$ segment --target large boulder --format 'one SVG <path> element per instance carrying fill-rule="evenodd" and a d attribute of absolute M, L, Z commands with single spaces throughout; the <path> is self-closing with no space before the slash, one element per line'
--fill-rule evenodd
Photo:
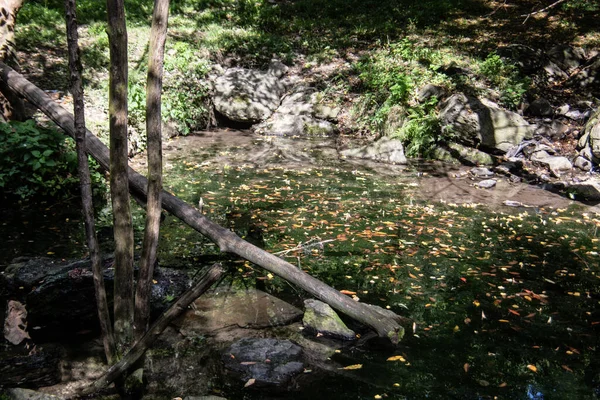
<path fill-rule="evenodd" d="M 234 121 L 245 123 L 254 123 L 266 120 L 280 105 L 281 98 L 286 89 L 284 82 L 280 79 L 285 69 L 281 67 L 280 63 L 274 63 L 268 71 L 264 71 L 241 68 L 229 68 L 213 82 L 213 103 L 217 112 Z"/>
<path fill-rule="evenodd" d="M 596 164 L 600 163 L 600 108 L 598 108 L 588 121 L 583 129 L 582 134 L 578 142 L 578 147 L 581 155 Z"/>
<path fill-rule="evenodd" d="M 348 328 L 333 309 L 327 304 L 314 299 L 308 299 L 304 301 L 305 305 L 305 313 L 303 319 L 304 326 L 307 331 L 335 338 L 346 340 L 354 340 L 356 336 L 355 332 Z"/>
<path fill-rule="evenodd" d="M 254 130 L 258 133 L 269 136 L 328 136 L 335 133 L 336 129 L 334 124 L 330 121 L 335 121 L 340 110 L 328 105 L 320 101 L 318 92 L 313 88 L 299 86 L 283 97 L 281 104 L 273 114 L 265 121 L 255 127 Z"/>
<path fill-rule="evenodd" d="M 435 147 L 433 151 L 433 158 L 443 161 L 452 162 L 469 165 L 493 165 L 495 161 L 494 157 L 489 154 L 474 148 L 468 147 L 458 143 L 451 143 L 441 144 Z"/>
<path fill-rule="evenodd" d="M 519 143 L 524 139 L 531 138 L 534 128 L 518 114 L 502 108 L 490 100 L 473 97 L 468 97 L 461 93 L 453 95 L 441 104 L 440 120 L 442 125 L 442 130 L 446 136 L 454 137 L 457 142 L 473 147 L 481 147 L 495 151 L 505 152 L 513 146 Z"/>
<path fill-rule="evenodd" d="M 388 137 L 384 137 L 370 144 L 357 148 L 345 150 L 341 151 L 341 156 L 349 158 L 355 158 L 366 159 L 381 162 L 395 164 L 406 164 L 407 160 L 404 153 L 404 149 L 401 141 L 400 140 Z"/>

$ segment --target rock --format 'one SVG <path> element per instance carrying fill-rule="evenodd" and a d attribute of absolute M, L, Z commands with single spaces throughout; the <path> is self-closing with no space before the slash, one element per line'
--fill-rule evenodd
<path fill-rule="evenodd" d="M 318 94 L 315 89 L 299 86 L 283 98 L 281 104 L 273 114 L 265 121 L 254 127 L 255 132 L 265 135 L 272 136 L 328 136 L 334 134 L 336 130 L 335 125 L 327 120 L 335 120 L 340 110 L 320 102 Z"/>
<path fill-rule="evenodd" d="M 573 184 L 568 187 L 568 190 L 576 196 L 576 198 L 581 198 L 590 201 L 600 201 L 600 181 L 596 180 L 589 180 L 585 182 Z"/>
<path fill-rule="evenodd" d="M 494 172 L 493 172 L 486 168 L 481 167 L 471 168 L 470 173 L 474 176 L 480 178 L 488 178 L 494 176 Z"/>
<path fill-rule="evenodd" d="M 551 104 L 547 99 L 543 98 L 539 98 L 535 100 L 527 107 L 526 112 L 530 115 L 538 117 L 548 117 L 553 115 L 554 110 Z"/>
<path fill-rule="evenodd" d="M 4 323 L 4 338 L 10 343 L 14 345 L 20 345 L 24 340 L 31 339 L 27 331 L 27 311 L 24 305 L 17 301 L 13 300 L 9 300 L 8 303 L 6 317 Z"/>
<path fill-rule="evenodd" d="M 348 149 L 341 152 L 342 157 L 367 159 L 382 162 L 396 164 L 406 164 L 407 160 L 404 154 L 403 144 L 400 140 L 387 137 L 383 137 L 377 141 L 362 147 L 354 149 Z"/>
<path fill-rule="evenodd" d="M 43 347 L 37 347 L 30 353 L 23 355 L 17 355 L 6 353 L 0 353 L 0 387 L 20 386 L 33 387 L 41 387 L 54 385 L 61 381 L 60 364 L 61 349 L 45 346 Z"/>
<path fill-rule="evenodd" d="M 4 276 L 5 284 L 12 286 L 9 292 L 23 291 L 19 296 L 24 298 L 27 305 L 29 332 L 33 339 L 43 336 L 45 340 L 55 337 L 63 337 L 67 334 L 74 334 L 79 331 L 95 330 L 99 328 L 98 321 L 92 272 L 89 259 L 67 263 L 59 262 L 46 258 L 35 258 L 27 261 L 22 260 L 7 267 L 8 273 Z M 188 288 L 191 282 L 187 274 L 182 271 L 156 267 L 154 279 L 158 282 L 152 286 L 151 299 L 151 309 L 154 315 L 168 307 L 168 299 L 176 297 Z M 107 268 L 113 261 L 106 257 L 104 276 L 108 298 L 111 299 L 114 274 L 112 269 Z"/>
<path fill-rule="evenodd" d="M 406 123 L 408 119 L 407 111 L 402 105 L 395 105 L 391 106 L 387 117 L 383 125 L 382 134 L 383 137 L 394 137 Z"/>
<path fill-rule="evenodd" d="M 540 151 L 532 154 L 531 160 L 545 166 L 549 169 L 552 174 L 558 177 L 563 173 L 572 170 L 572 165 L 568 158 L 560 156 L 552 156 L 544 151 Z"/>
<path fill-rule="evenodd" d="M 4 390 L 9 399 L 14 400 L 58 400 L 63 399 L 60 397 L 35 391 L 30 389 L 15 388 Z"/>
<path fill-rule="evenodd" d="M 213 87 L 214 94 L 213 101 L 216 111 L 234 121 L 245 123 L 254 123 L 266 120 L 279 106 L 281 98 L 285 91 L 285 86 L 280 80 L 281 67 L 274 67 L 267 72 L 241 68 L 231 68 L 214 80 Z"/>
<path fill-rule="evenodd" d="M 570 110 L 570 105 L 566 104 L 556 107 L 555 114 L 561 116 L 566 116 L 566 115 Z"/>
<path fill-rule="evenodd" d="M 573 165 L 581 170 L 586 171 L 586 172 L 591 170 L 592 169 L 592 165 L 591 161 L 579 155 L 573 160 Z"/>
<path fill-rule="evenodd" d="M 569 80 L 569 84 L 576 87 L 588 89 L 593 94 L 597 96 L 600 91 L 600 56 L 596 56 L 590 64 L 584 68 L 580 70 L 573 76 Z"/>
<path fill-rule="evenodd" d="M 476 183 L 475 186 L 481 188 L 485 189 L 489 189 L 495 186 L 497 182 L 495 179 L 486 179 L 488 180 L 483 180 L 479 182 Z"/>
<path fill-rule="evenodd" d="M 420 103 L 423 103 L 434 97 L 435 97 L 439 100 L 445 95 L 445 91 L 443 87 L 432 84 L 427 84 L 418 91 L 417 98 Z"/>
<path fill-rule="evenodd" d="M 346 340 L 353 340 L 356 338 L 356 334 L 347 327 L 331 307 L 327 304 L 317 300 L 311 299 L 304 300 L 305 306 L 305 311 L 303 319 L 303 323 L 306 330 L 319 333 L 331 337 Z"/>
<path fill-rule="evenodd" d="M 482 151 L 462 145 L 463 144 L 450 142 L 446 144 L 436 146 L 432 153 L 433 158 L 443 161 L 451 161 L 458 162 L 462 164 L 481 165 L 493 165 L 495 161 L 494 157 Z"/>
<path fill-rule="evenodd" d="M 455 137 L 457 142 L 473 147 L 481 146 L 490 149 L 505 152 L 511 147 L 519 143 L 524 139 L 531 138 L 534 127 L 528 123 L 518 114 L 501 108 L 496 104 L 488 100 L 468 97 L 461 93 L 452 96 L 441 104 L 440 119 L 443 131 L 446 135 Z"/>
<path fill-rule="evenodd" d="M 520 44 L 511 44 L 499 49 L 498 52 L 501 56 L 509 58 L 526 74 L 530 74 L 535 72 L 542 67 L 543 52 L 541 50 L 532 48 L 532 47 Z"/>
<path fill-rule="evenodd" d="M 187 310 L 173 323 L 185 337 L 192 337 L 207 334 L 231 326 L 256 329 L 285 325 L 289 324 L 300 319 L 302 315 L 301 310 L 271 295 L 256 289 L 248 289 L 244 290 L 222 290 L 214 292 L 210 292 L 196 300 L 193 304 L 192 309 Z"/>
<path fill-rule="evenodd" d="M 596 164 L 600 161 L 600 108 L 598 108 L 590 118 L 583 129 L 582 134 L 578 142 L 578 149 L 585 151 L 581 153 L 584 157 L 589 154 L 589 160 Z"/>
<path fill-rule="evenodd" d="M 559 67 L 563 71 L 569 74 L 581 66 L 586 62 L 586 57 L 585 52 L 582 48 L 569 46 L 570 45 L 556 45 L 546 52 L 550 61 Z"/>
<path fill-rule="evenodd" d="M 187 396 L 183 399 L 186 400 L 227 400 L 227 399 L 222 397 L 210 395 L 206 396 Z"/>
<path fill-rule="evenodd" d="M 270 65 L 269 63 L 268 73 L 275 77 L 280 79 L 286 74 L 289 69 L 286 65 L 281 62 L 281 61 L 274 59 L 275 60 L 271 60 Z"/>
<path fill-rule="evenodd" d="M 250 379 L 255 379 L 255 385 L 261 386 L 268 385 L 281 386 L 288 382 L 291 377 L 303 371 L 302 348 L 288 340 L 282 340 L 271 338 L 243 338 L 233 344 L 222 353 L 222 360 L 226 368 L 241 375 L 241 381 L 245 383 Z"/>

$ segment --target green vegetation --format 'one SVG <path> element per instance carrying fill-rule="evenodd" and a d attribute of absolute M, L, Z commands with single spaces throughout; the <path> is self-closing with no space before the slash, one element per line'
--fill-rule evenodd
<path fill-rule="evenodd" d="M 36 125 L 32 119 L 22 123 L 18 122 L 13 122 L 9 124 L 0 124 L 0 186 L 3 190 L 5 196 L 16 196 L 22 199 L 32 199 L 37 201 L 42 197 L 48 197 L 60 199 L 78 195 L 79 190 L 77 172 L 77 158 L 74 142 L 58 131 Z M 92 181 L 97 190 L 103 190 L 103 177 L 98 171 L 97 164 L 92 161 Z"/>
<path fill-rule="evenodd" d="M 486 59 L 480 63 L 479 71 L 493 86 L 499 90 L 500 94 L 500 99 L 504 105 L 515 110 L 521 102 L 524 94 L 529 88 L 531 84 L 531 80 L 521 76 L 517 68 L 509 62 L 503 59 L 495 53 L 490 53 Z"/>

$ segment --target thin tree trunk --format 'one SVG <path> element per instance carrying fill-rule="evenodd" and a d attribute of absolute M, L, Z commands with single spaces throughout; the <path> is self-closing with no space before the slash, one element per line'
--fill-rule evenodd
<path fill-rule="evenodd" d="M 169 0 L 155 0 L 149 47 L 149 57 L 146 102 L 146 122 L 148 165 L 148 189 L 145 230 L 135 300 L 135 316 L 134 331 L 136 339 L 140 338 L 145 332 L 149 322 L 149 298 L 157 248 L 159 239 L 161 208 L 162 176 L 162 136 L 161 99 L 163 68 L 164 52 L 167 30 L 169 6 Z"/>
<path fill-rule="evenodd" d="M 372 327 L 381 337 L 386 337 L 393 343 L 398 343 L 405 331 L 399 324 L 397 318 L 373 308 L 368 305 L 356 302 L 322 282 L 300 270 L 293 265 L 244 241 L 232 232 L 214 223 L 193 207 L 163 190 L 162 195 L 162 207 L 194 229 L 206 236 L 219 245 L 221 250 L 234 253 L 299 286 L 311 294 L 358 321 Z M 52 100 L 45 93 L 9 67 L 0 63 L 0 79 L 4 80 L 11 88 L 36 106 L 70 135 L 74 135 L 72 116 Z M 108 168 L 108 148 L 88 130 L 86 141 L 88 151 L 104 168 Z M 147 183 L 147 179 L 130 168 L 130 189 L 137 195 L 143 198 Z"/>
<path fill-rule="evenodd" d="M 108 363 L 112 365 L 115 361 L 115 344 L 103 276 L 102 265 L 98 242 L 96 237 L 90 174 L 85 142 L 86 130 L 85 124 L 82 76 L 82 67 L 79 55 L 78 37 L 76 15 L 76 0 L 65 0 L 66 27 L 67 31 L 70 76 L 74 107 L 75 137 L 78 162 L 78 169 L 86 236 L 92 267 L 96 299 L 105 352 Z"/>
<path fill-rule="evenodd" d="M 123 0 L 107 0 L 108 30 L 110 53 L 109 93 L 110 147 L 110 185 L 113 214 L 115 250 L 114 325 L 115 338 L 118 352 L 123 353 L 129 346 L 133 339 L 134 297 L 133 268 L 133 233 L 128 184 L 127 97 L 128 85 L 127 38 L 124 4 Z"/>
<path fill-rule="evenodd" d="M 22 6 L 24 0 L 0 0 L 0 10 L 2 19 L 2 24 L 0 24 L 0 60 L 3 62 L 16 68 L 18 64 L 15 47 L 15 26 L 17 14 Z M 2 84 L 0 84 L 0 119 L 5 121 L 12 120 L 22 121 L 25 117 L 24 103 L 19 97 Z"/>
<path fill-rule="evenodd" d="M 178 300 L 164 313 L 160 317 L 144 335 L 139 339 L 128 353 L 117 363 L 110 367 L 108 371 L 91 385 L 78 394 L 79 396 L 90 395 L 102 389 L 123 375 L 129 369 L 133 366 L 136 362 L 153 343 L 167 326 L 186 309 L 192 302 L 203 294 L 209 288 L 222 277 L 225 272 L 220 264 L 214 264 L 206 272 L 193 286 L 180 296 Z"/>

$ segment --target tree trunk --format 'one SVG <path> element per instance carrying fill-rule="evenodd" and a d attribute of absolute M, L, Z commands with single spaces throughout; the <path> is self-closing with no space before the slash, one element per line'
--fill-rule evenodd
<path fill-rule="evenodd" d="M 149 46 L 149 56 L 146 101 L 146 119 L 148 170 L 148 189 L 145 230 L 135 300 L 135 319 L 134 328 L 136 340 L 140 338 L 145 332 L 149 322 L 149 297 L 159 237 L 161 210 L 162 174 L 162 136 L 161 99 L 164 51 L 167 31 L 169 0 L 155 0 Z"/>
<path fill-rule="evenodd" d="M 67 31 L 70 76 L 74 107 L 75 137 L 78 162 L 78 173 L 79 177 L 86 236 L 92 266 L 96 299 L 105 352 L 109 364 L 113 364 L 115 360 L 115 345 L 104 283 L 101 258 L 95 228 L 90 173 L 85 143 L 86 129 L 85 125 L 82 74 L 82 67 L 79 55 L 77 23 L 76 18 L 76 0 L 65 0 L 66 27 Z"/>
<path fill-rule="evenodd" d="M 108 30 L 110 52 L 109 91 L 110 169 L 110 185 L 114 226 L 115 255 L 114 322 L 114 330 L 118 353 L 123 353 L 128 349 L 133 339 L 134 298 L 133 263 L 133 234 L 128 183 L 127 108 L 128 76 L 127 49 L 127 36 L 125 20 L 124 0 L 107 0 Z"/>
<path fill-rule="evenodd" d="M 109 368 L 107 372 L 90 386 L 84 389 L 78 396 L 90 395 L 102 389 L 123 375 L 129 369 L 133 366 L 136 362 L 153 343 L 167 326 L 186 309 L 192 302 L 203 294 L 209 288 L 222 277 L 225 271 L 219 264 L 215 264 L 189 289 L 164 313 L 160 317 L 144 335 L 138 340 L 130 351 L 116 364 Z"/>
<path fill-rule="evenodd" d="M 371 327 L 382 337 L 386 337 L 393 343 L 398 343 L 405 331 L 398 323 L 396 317 L 384 313 L 365 304 L 355 302 L 343 294 L 281 259 L 244 241 L 232 232 L 214 223 L 193 207 L 163 190 L 162 195 L 163 208 L 176 216 L 191 227 L 209 238 L 219 245 L 221 250 L 234 253 L 299 286 L 319 299 L 329 304 L 334 308 Z M 6 65 L 0 64 L 0 79 L 4 80 L 9 86 L 36 106 L 70 135 L 74 135 L 72 116 L 53 101 L 42 91 Z M 104 168 L 108 168 L 108 150 L 100 140 L 88 131 L 86 144 L 89 152 Z M 130 168 L 130 189 L 143 198 L 148 180 Z"/>
<path fill-rule="evenodd" d="M 3 62 L 16 68 L 18 64 L 15 49 L 15 39 L 14 35 L 16 18 L 19 11 L 23 4 L 23 0 L 0 0 L 0 7 L 2 22 L 0 25 L 0 58 Z M 8 88 L 0 83 L 0 119 L 5 121 L 14 120 L 24 120 L 25 116 L 23 101 Z"/>

